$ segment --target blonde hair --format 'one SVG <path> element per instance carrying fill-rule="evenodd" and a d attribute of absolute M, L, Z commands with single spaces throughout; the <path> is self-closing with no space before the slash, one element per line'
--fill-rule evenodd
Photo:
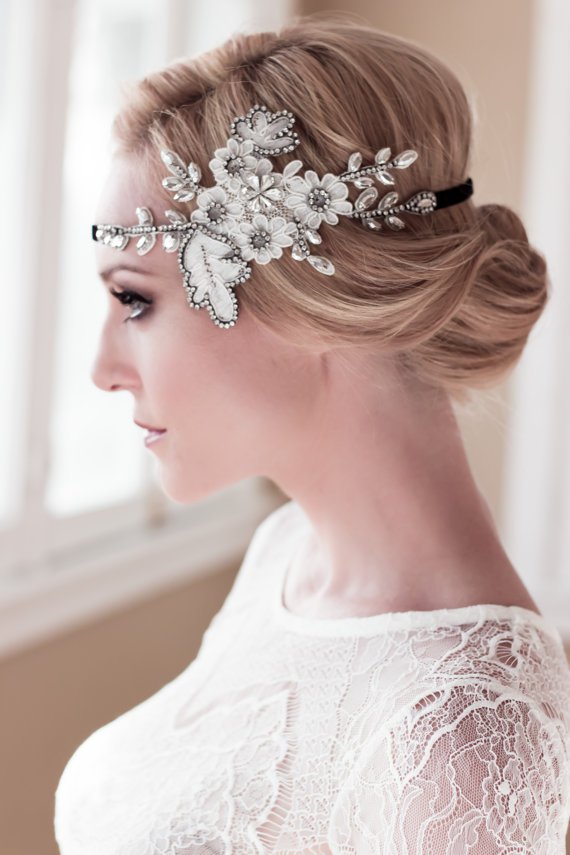
<path fill-rule="evenodd" d="M 196 57 L 179 60 L 137 82 L 128 92 L 112 128 L 119 153 L 138 157 L 161 189 L 161 179 L 168 174 L 159 155 L 160 148 L 169 148 L 200 166 L 204 184 L 214 184 L 207 166 L 216 148 L 225 146 L 231 120 L 259 102 L 274 111 L 286 109 L 295 114 L 300 143 L 293 153 L 274 158 L 276 172 L 296 157 L 320 175 L 345 171 L 349 154 L 359 150 L 370 164 L 379 148 L 389 146 L 394 154 L 412 147 L 420 156 L 410 168 L 398 171 L 395 187 L 402 201 L 421 189 L 442 190 L 469 178 L 473 121 L 468 99 L 457 77 L 439 60 L 420 46 L 342 16 L 316 14 L 296 18 L 276 32 L 238 33 L 213 50 Z M 252 278 L 235 289 L 238 300 L 260 321 L 290 340 L 310 349 L 315 341 L 339 348 L 365 348 L 372 353 L 393 355 L 404 375 L 429 388 L 445 389 L 459 404 L 469 399 L 469 388 L 481 388 L 502 379 L 516 362 L 547 300 L 547 275 L 544 257 L 530 246 L 521 220 L 510 208 L 496 204 L 476 206 L 472 199 L 424 217 L 407 215 L 405 230 L 373 232 L 346 217 L 336 227 L 321 227 L 322 242 L 316 253 L 331 259 L 337 270 L 335 276 L 320 275 L 306 262 L 295 261 L 286 248 L 281 259 L 263 266 L 253 263 Z M 165 207 L 180 206 L 164 188 Z"/>

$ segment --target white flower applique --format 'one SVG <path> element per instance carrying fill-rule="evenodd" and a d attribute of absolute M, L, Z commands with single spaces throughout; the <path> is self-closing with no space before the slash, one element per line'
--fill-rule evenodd
<path fill-rule="evenodd" d="M 197 197 L 198 208 L 193 211 L 190 218 L 192 222 L 200 223 L 206 225 L 210 231 L 219 234 L 224 234 L 236 228 L 236 220 L 243 215 L 243 207 L 239 201 L 229 201 L 225 189 L 219 185 L 202 191 Z"/>
<path fill-rule="evenodd" d="M 241 255 L 247 261 L 253 260 L 261 264 L 267 264 L 274 258 L 280 258 L 283 252 L 282 247 L 292 245 L 297 230 L 294 224 L 286 221 L 283 217 L 274 217 L 269 220 L 265 214 L 256 214 L 251 223 L 240 223 L 238 232 L 232 232 L 231 236 L 241 249 Z"/>
<path fill-rule="evenodd" d="M 346 215 L 351 213 L 353 207 L 351 201 L 346 201 L 348 194 L 348 186 L 333 174 L 327 173 L 320 180 L 315 170 L 307 170 L 304 178 L 297 175 L 288 180 L 288 187 L 291 192 L 285 197 L 285 203 L 288 208 L 293 209 L 294 214 L 311 229 L 318 229 L 323 221 L 331 225 L 338 224 L 338 214 Z"/>
<path fill-rule="evenodd" d="M 222 147 L 215 150 L 215 157 L 208 163 L 217 184 L 227 186 L 232 193 L 237 194 L 242 186 L 240 175 L 243 170 L 254 172 L 259 158 L 252 154 L 254 147 L 253 141 L 247 140 L 240 142 L 232 137 L 227 140 L 226 147 Z"/>

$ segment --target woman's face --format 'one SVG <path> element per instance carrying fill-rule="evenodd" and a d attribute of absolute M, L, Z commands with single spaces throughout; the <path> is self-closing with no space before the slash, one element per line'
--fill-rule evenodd
<path fill-rule="evenodd" d="M 307 442 L 321 387 L 319 357 L 304 354 L 261 326 L 241 305 L 237 324 L 231 329 L 218 328 L 205 309 L 195 310 L 188 305 L 176 253 L 166 253 L 159 239 L 149 254 L 138 256 L 133 238 L 122 251 L 97 243 L 95 247 L 98 274 L 120 266 L 131 266 L 140 272 L 118 269 L 105 276 L 103 283 L 108 292 L 108 313 L 101 331 L 98 352 L 90 377 L 102 391 L 127 390 L 134 398 L 133 419 L 167 431 L 147 449 L 159 459 L 162 488 L 175 502 L 190 503 L 252 475 L 265 475 L 278 481 Z M 133 159 L 115 157 L 95 215 L 96 223 L 136 224 L 136 206 L 149 206 L 156 224 L 169 223 L 163 212 L 168 206 Z M 150 301 L 148 305 L 123 305 L 110 292 L 122 291 L 129 289 Z M 253 263 L 251 278 L 235 288 L 239 303 L 240 289 L 261 286 L 260 266 Z"/>

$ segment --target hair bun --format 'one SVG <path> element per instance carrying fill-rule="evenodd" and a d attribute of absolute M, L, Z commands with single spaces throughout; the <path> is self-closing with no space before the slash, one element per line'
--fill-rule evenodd
<path fill-rule="evenodd" d="M 477 212 L 480 224 L 484 232 L 488 237 L 489 245 L 501 240 L 516 240 L 528 243 L 528 237 L 524 226 L 518 215 L 511 209 L 504 205 L 491 203 L 482 205 L 477 208 Z"/>
<path fill-rule="evenodd" d="M 521 289 L 529 278 L 545 279 L 547 272 L 547 265 L 544 256 L 530 244 L 525 226 L 516 212 L 502 204 L 485 204 L 477 209 L 479 223 L 486 241 L 487 248 L 491 251 L 491 255 L 487 254 L 486 272 L 491 280 L 495 279 L 496 286 L 500 288 L 502 269 L 508 270 L 509 279 L 519 279 Z"/>

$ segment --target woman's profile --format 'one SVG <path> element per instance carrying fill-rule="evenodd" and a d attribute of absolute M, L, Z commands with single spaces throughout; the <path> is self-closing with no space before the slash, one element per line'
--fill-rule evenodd
<path fill-rule="evenodd" d="M 61 855 L 379 855 L 562 854 L 570 812 L 570 672 L 558 630 L 539 610 L 504 548 L 469 466 L 454 410 L 513 369 L 549 297 L 546 261 L 530 244 L 520 217 L 503 205 L 476 205 L 470 167 L 474 123 L 465 91 L 449 68 L 418 45 L 341 17 L 297 18 L 277 32 L 239 33 L 215 49 L 153 73 L 132 87 L 112 127 L 116 148 L 92 226 L 97 264 L 109 301 L 91 380 L 102 390 L 132 393 L 135 420 L 149 431 L 146 442 L 157 459 L 163 490 L 175 501 L 189 504 L 254 474 L 269 477 L 291 498 L 259 525 L 224 604 L 207 629 L 197 659 L 158 692 L 93 733 L 71 756 L 56 790 L 55 831 Z"/>

